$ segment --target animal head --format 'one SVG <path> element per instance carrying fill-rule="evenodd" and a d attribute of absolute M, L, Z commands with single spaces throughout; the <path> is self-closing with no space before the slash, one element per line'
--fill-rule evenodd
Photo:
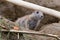
<path fill-rule="evenodd" d="M 44 16 L 42 12 L 40 11 L 36 11 L 31 14 L 32 16 L 32 18 L 39 20 L 44 18 Z"/>

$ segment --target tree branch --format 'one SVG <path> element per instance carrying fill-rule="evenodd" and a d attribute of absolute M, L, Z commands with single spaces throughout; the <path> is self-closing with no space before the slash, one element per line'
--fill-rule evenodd
<path fill-rule="evenodd" d="M 41 33 L 33 31 L 26 31 L 14 30 L 10 30 L 10 32 L 22 33 L 23 34 L 29 34 L 38 35 L 43 36 L 50 37 L 57 38 L 55 39 L 60 40 L 60 37 L 59 39 L 58 35 L 48 34 Z M 8 30 L 3 30 L 3 29 L 0 31 L 5 32 L 9 32 Z"/>

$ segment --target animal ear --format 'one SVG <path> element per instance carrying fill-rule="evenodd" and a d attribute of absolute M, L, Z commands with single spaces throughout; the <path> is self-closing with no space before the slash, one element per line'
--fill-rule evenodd
<path fill-rule="evenodd" d="M 32 14 L 38 13 L 37 14 L 41 12 L 41 11 L 35 10 Z"/>
<path fill-rule="evenodd" d="M 32 11 L 32 14 L 36 14 L 37 12 L 38 11 L 34 11 L 33 13 Z"/>
<path fill-rule="evenodd" d="M 36 10 L 37 11 L 33 11 L 38 14 L 40 11 Z"/>
<path fill-rule="evenodd" d="M 36 13 L 39 11 L 34 11 Z"/>

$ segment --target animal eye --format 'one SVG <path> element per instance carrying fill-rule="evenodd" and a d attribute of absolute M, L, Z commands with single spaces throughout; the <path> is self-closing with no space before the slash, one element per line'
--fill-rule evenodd
<path fill-rule="evenodd" d="M 38 14 L 40 12 L 37 11 L 36 13 Z"/>

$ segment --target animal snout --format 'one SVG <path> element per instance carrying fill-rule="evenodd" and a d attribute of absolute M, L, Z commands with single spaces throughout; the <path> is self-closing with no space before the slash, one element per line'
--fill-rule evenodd
<path fill-rule="evenodd" d="M 45 16 L 41 16 L 41 19 L 45 18 L 43 17 Z"/>

